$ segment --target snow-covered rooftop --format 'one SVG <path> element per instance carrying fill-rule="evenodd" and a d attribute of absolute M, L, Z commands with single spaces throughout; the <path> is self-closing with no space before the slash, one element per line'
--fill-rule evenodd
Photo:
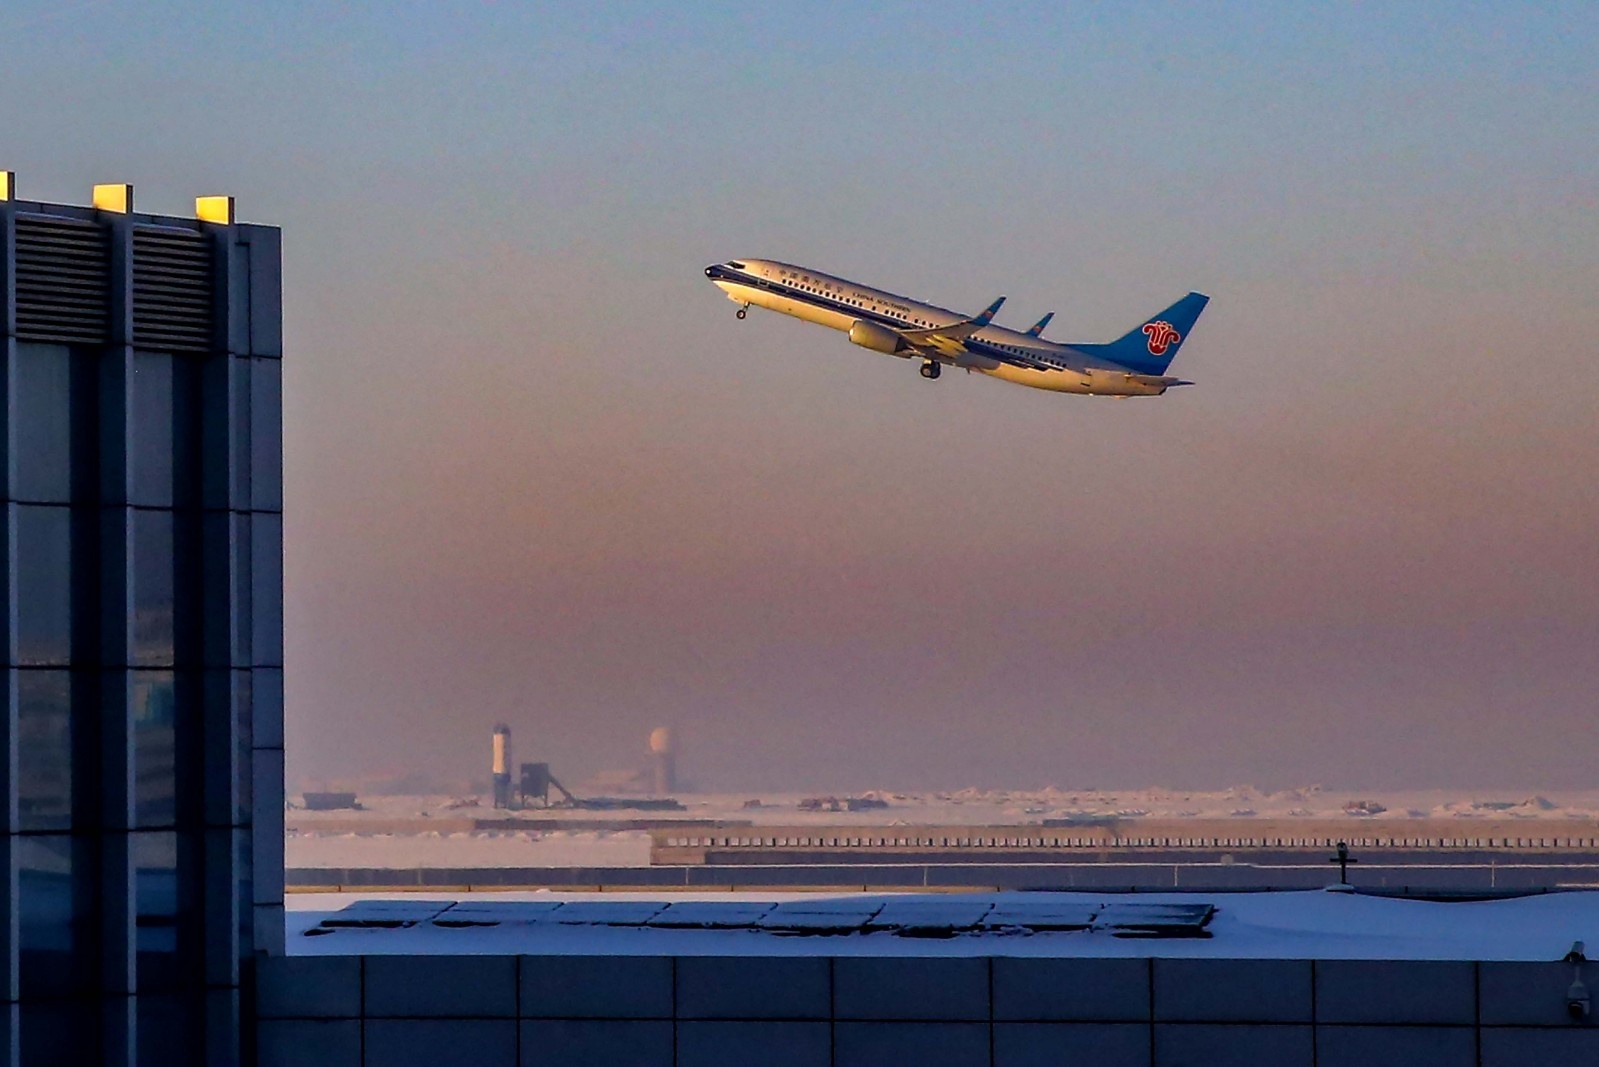
<path fill-rule="evenodd" d="M 295 955 L 490 954 L 521 955 L 747 955 L 1161 957 L 1554 961 L 1563 958 L 1577 940 L 1599 947 L 1599 892 L 1566 892 L 1479 901 L 1416 900 L 1334 890 L 1245 893 L 1024 893 L 852 895 L 714 893 L 695 895 L 517 893 L 382 899 L 343 894 L 291 895 L 288 916 L 288 952 Z"/>

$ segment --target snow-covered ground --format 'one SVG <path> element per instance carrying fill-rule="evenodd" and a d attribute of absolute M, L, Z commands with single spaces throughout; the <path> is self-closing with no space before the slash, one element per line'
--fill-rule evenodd
<path fill-rule="evenodd" d="M 293 832 L 285 840 L 285 866 L 289 868 L 396 868 L 554 867 L 575 866 L 602 867 L 648 867 L 650 860 L 650 835 L 642 831 L 598 832 L 476 832 L 366 835 L 350 833 L 330 834 Z"/>
<path fill-rule="evenodd" d="M 630 819 L 688 819 L 754 823 L 758 826 L 1035 825 L 1047 820 L 1116 815 L 1128 819 L 1268 819 L 1347 820 L 1352 827 L 1397 818 L 1428 818 L 1463 822 L 1488 818 L 1557 824 L 1599 818 L 1599 792 L 1330 791 L 1314 787 L 1268 792 L 1241 786 L 1211 792 L 1154 788 L 1131 790 L 962 790 L 947 792 L 902 792 L 875 790 L 853 795 L 884 801 L 888 806 L 856 812 L 800 809 L 800 801 L 819 794 L 713 794 L 680 796 L 685 809 L 677 813 L 556 809 L 498 812 L 477 797 L 415 796 L 362 797 L 360 811 L 311 812 L 296 808 L 288 813 L 286 865 L 291 868 L 462 868 L 481 867 L 648 866 L 651 838 L 642 830 L 583 830 L 585 823 L 611 824 Z M 527 820 L 527 830 L 472 830 L 474 819 Z M 561 829 L 534 828 L 559 819 Z"/>
<path fill-rule="evenodd" d="M 290 794 L 289 824 L 311 830 L 317 822 L 345 823 L 352 819 L 418 818 L 455 819 L 513 818 L 606 821 L 633 818 L 745 820 L 760 825 L 996 825 L 1036 823 L 1044 819 L 1090 816 L 1227 818 L 1342 817 L 1354 806 L 1369 813 L 1362 818 L 1458 818 L 1507 817 L 1536 819 L 1599 818 L 1599 791 L 1332 790 L 1314 786 L 1274 791 L 1239 786 L 1214 792 L 1153 787 L 1123 790 L 1048 788 L 1025 790 L 898 791 L 882 789 L 859 792 L 703 794 L 680 795 L 681 812 L 589 811 L 558 808 L 511 812 L 495 810 L 479 797 L 415 796 L 360 796 L 363 811 L 310 812 L 298 809 L 300 794 Z M 884 801 L 887 807 L 856 812 L 800 809 L 802 799 L 855 796 Z"/>

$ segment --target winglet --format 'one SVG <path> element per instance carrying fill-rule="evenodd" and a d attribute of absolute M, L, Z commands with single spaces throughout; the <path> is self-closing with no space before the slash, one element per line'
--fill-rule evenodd
<path fill-rule="evenodd" d="M 1027 335 L 1035 338 L 1040 337 L 1045 328 L 1054 316 L 1054 312 L 1050 312 L 1045 315 L 1033 326 L 1027 331 Z"/>
<path fill-rule="evenodd" d="M 970 320 L 972 324 L 981 327 L 989 324 L 1005 301 L 1007 297 L 1001 296 L 985 309 L 982 313 Z"/>

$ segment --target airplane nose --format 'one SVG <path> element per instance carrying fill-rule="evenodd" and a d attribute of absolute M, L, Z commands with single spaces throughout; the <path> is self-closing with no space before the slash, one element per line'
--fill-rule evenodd
<path fill-rule="evenodd" d="M 713 267 L 707 267 L 704 272 L 707 277 L 713 277 Z"/>

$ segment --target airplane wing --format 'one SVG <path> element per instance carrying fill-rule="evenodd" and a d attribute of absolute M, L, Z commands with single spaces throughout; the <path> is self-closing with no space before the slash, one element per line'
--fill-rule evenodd
<path fill-rule="evenodd" d="M 1002 296 L 996 300 L 977 316 L 951 325 L 924 329 L 899 331 L 908 342 L 916 344 L 937 338 L 959 341 L 964 339 L 990 323 L 1006 298 Z"/>
<path fill-rule="evenodd" d="M 1032 327 L 1027 332 L 1028 335 L 1034 337 L 1040 337 L 1045 328 L 1054 316 L 1054 312 L 1050 312 L 1045 315 Z"/>
<path fill-rule="evenodd" d="M 951 359 L 965 352 L 964 341 L 973 334 L 989 324 L 1006 299 L 1002 296 L 997 299 L 980 314 L 972 318 L 946 326 L 921 329 L 903 329 L 897 331 L 912 348 Z"/>
<path fill-rule="evenodd" d="M 1046 361 L 1032 356 L 1018 355 L 1014 353 L 1002 352 L 997 358 L 1016 366 L 1030 369 L 1050 371 L 1067 369 L 1064 365 Z"/>

